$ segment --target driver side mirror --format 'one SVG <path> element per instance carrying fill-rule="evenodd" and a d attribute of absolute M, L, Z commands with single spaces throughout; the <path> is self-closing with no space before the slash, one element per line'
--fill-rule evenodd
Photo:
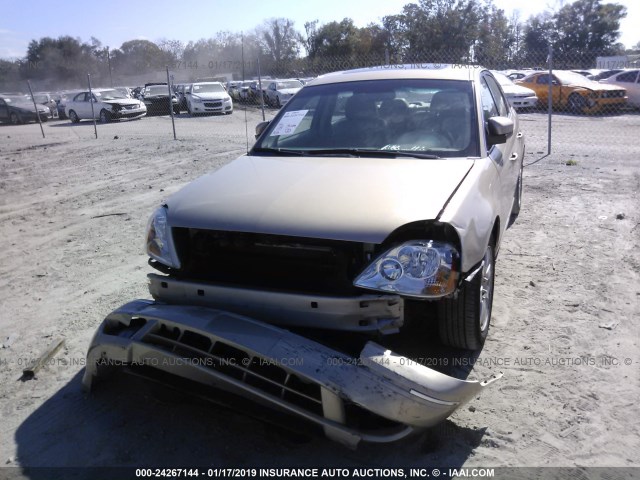
<path fill-rule="evenodd" d="M 258 123 L 255 129 L 255 138 L 257 139 L 264 131 L 267 127 L 269 125 L 270 121 L 266 121 Z"/>
<path fill-rule="evenodd" d="M 488 125 L 488 130 L 487 141 L 489 145 L 504 144 L 513 133 L 514 129 L 514 124 L 512 120 L 506 117 L 497 116 L 489 119 L 487 123 Z"/>

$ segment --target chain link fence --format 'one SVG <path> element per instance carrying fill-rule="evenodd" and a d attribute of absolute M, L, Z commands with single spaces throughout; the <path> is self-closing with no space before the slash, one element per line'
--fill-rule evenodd
<path fill-rule="evenodd" d="M 220 137 L 251 144 L 255 125 L 262 120 L 272 118 L 297 90 L 318 76 L 329 72 L 361 68 L 400 69 L 418 68 L 430 64 L 452 64 L 459 67 L 477 68 L 481 65 L 494 71 L 508 99 L 520 113 L 526 127 L 535 125 L 527 135 L 531 153 L 537 154 L 549 153 L 558 142 L 592 142 L 595 149 L 602 149 L 620 139 L 598 137 L 598 123 L 612 117 L 621 124 L 620 135 L 633 135 L 633 129 L 624 127 L 630 122 L 633 126 L 640 106 L 640 56 L 609 57 L 599 52 L 563 52 L 550 49 L 528 54 L 526 58 L 495 58 L 479 52 L 435 51 L 405 56 L 389 54 L 340 57 L 310 57 L 279 61 L 264 57 L 255 58 L 203 59 L 196 61 L 178 61 L 163 70 L 144 74 L 128 71 L 102 71 L 76 78 L 64 86 L 51 80 L 14 82 L 0 86 L 5 91 L 0 109 L 0 119 L 10 124 L 41 120 L 42 127 L 33 126 L 32 136 L 55 136 L 62 132 L 74 138 L 136 136 L 183 139 Z M 20 105 L 23 109 L 13 108 L 23 101 L 31 106 Z"/>

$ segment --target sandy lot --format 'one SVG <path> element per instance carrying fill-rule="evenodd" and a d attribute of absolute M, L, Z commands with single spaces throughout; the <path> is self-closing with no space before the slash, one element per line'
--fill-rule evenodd
<path fill-rule="evenodd" d="M 101 127 L 96 141 L 91 123 L 74 126 L 65 121 L 45 124 L 46 139 L 42 139 L 37 125 L 0 126 L 0 341 L 0 415 L 0 476 L 19 475 L 14 466 L 243 466 L 298 465 L 366 467 L 413 466 L 640 466 L 640 348 L 640 144 L 640 116 L 586 117 L 557 116 L 554 125 L 554 152 L 546 158 L 546 117 L 541 114 L 522 114 L 527 147 L 523 212 L 505 236 L 498 261 L 493 320 L 489 338 L 472 371 L 458 374 L 480 379 L 501 370 L 505 377 L 437 428 L 390 446 L 363 445 L 353 452 L 323 438 L 294 435 L 236 413 L 181 397 L 140 388 L 130 381 L 115 383 L 87 397 L 81 390 L 84 355 L 94 330 L 109 311 L 134 298 L 148 298 L 145 274 L 151 271 L 142 248 L 145 223 L 153 209 L 185 183 L 231 160 L 246 151 L 244 113 L 238 110 L 231 117 L 177 118 L 178 141 L 172 139 L 170 120 L 163 116 Z M 33 380 L 21 381 L 23 365 L 61 336 L 66 346 Z M 254 110 L 248 114 L 249 135 L 260 118 Z M 434 358 L 452 358 L 429 341 Z"/>

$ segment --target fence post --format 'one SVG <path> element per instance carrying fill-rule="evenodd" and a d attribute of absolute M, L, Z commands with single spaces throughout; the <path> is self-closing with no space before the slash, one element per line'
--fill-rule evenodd
<path fill-rule="evenodd" d="M 94 104 L 92 90 L 90 76 L 90 74 L 87 74 L 88 83 L 90 99 L 91 108 L 94 127 L 95 138 L 97 139 L 98 138 L 96 121 L 94 108 Z"/>
<path fill-rule="evenodd" d="M 548 83 L 548 142 L 547 155 L 551 155 L 552 129 L 552 77 L 553 55 L 553 48 L 551 43 L 549 44 L 548 57 L 549 78 Z"/>
<path fill-rule="evenodd" d="M 42 123 L 38 109 L 32 90 L 31 85 L 29 80 L 27 80 L 27 82 L 32 101 L 33 101 L 36 116 L 40 125 L 41 130 L 43 138 L 46 138 L 45 135 L 43 128 Z"/>
<path fill-rule="evenodd" d="M 171 83 L 170 79 L 168 66 L 166 66 L 167 83 L 168 87 L 169 97 L 168 99 L 169 103 L 169 107 L 171 118 L 172 123 L 173 133 L 174 140 L 176 140 L 175 122 L 174 117 L 174 113 L 173 108 Z"/>
<path fill-rule="evenodd" d="M 262 120 L 265 121 L 264 102 L 264 97 L 262 88 L 260 64 L 259 55 L 257 57 L 258 83 L 259 93 L 261 106 L 262 114 Z"/>
<path fill-rule="evenodd" d="M 107 53 L 108 65 L 110 81 L 110 85 L 113 89 L 113 84 L 112 71 L 110 59 L 110 53 L 109 46 L 106 47 Z"/>

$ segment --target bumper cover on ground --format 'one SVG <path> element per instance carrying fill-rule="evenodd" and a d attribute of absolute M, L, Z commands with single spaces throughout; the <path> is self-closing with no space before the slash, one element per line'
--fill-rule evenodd
<path fill-rule="evenodd" d="M 299 416 L 322 427 L 327 436 L 354 448 L 359 441 L 386 442 L 397 440 L 417 429 L 431 426 L 441 421 L 498 377 L 482 382 L 455 379 L 398 355 L 372 342 L 368 342 L 358 358 L 351 357 L 289 331 L 242 316 L 210 308 L 161 304 L 143 300 L 137 300 L 123 306 L 110 314 L 99 327 L 89 348 L 83 384 L 89 390 L 95 378 L 115 366 L 144 366 L 246 397 L 280 411 Z M 362 414 L 368 418 L 367 427 L 351 418 Z M 380 420 L 381 429 L 370 426 Z"/>

